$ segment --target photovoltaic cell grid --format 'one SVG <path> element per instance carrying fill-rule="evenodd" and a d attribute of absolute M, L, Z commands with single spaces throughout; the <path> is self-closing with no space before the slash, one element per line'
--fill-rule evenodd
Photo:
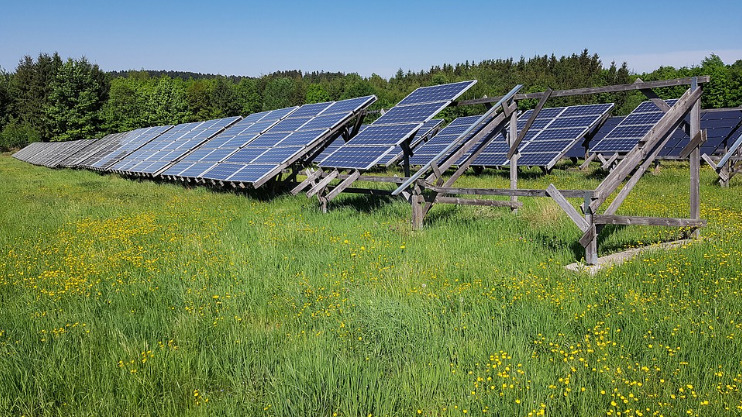
<path fill-rule="evenodd" d="M 593 136 L 590 142 L 594 144 L 601 140 L 615 127 L 623 120 L 625 116 L 615 116 L 607 119 Z M 575 145 L 574 144 L 565 155 L 565 157 L 574 158 L 585 158 L 586 154 L 586 150 L 582 141 L 578 141 Z"/>
<path fill-rule="evenodd" d="M 634 148 L 641 138 L 649 132 L 663 116 L 664 112 L 651 101 L 646 101 L 642 103 L 628 115 L 602 139 L 589 149 L 591 153 L 611 154 L 616 153 L 625 153 Z M 671 106 L 678 101 L 673 99 L 664 101 Z"/>
<path fill-rule="evenodd" d="M 424 123 L 430 120 L 445 107 L 474 85 L 476 81 L 461 82 L 428 87 L 421 87 L 414 91 L 394 107 L 371 124 L 362 132 L 352 138 L 320 163 L 321 167 L 367 170 L 375 165 L 390 152 L 420 129 Z"/>
<path fill-rule="evenodd" d="M 314 163 L 317 164 L 321 163 L 321 162 L 338 149 L 345 143 L 345 139 L 341 136 L 337 138 L 329 145 L 314 159 Z M 369 126 L 366 123 L 360 126 L 358 133 L 362 132 L 362 131 Z"/>
<path fill-rule="evenodd" d="M 719 155 L 724 153 L 724 147 L 731 145 L 736 138 L 742 134 L 742 128 L 739 127 L 742 122 L 742 109 L 730 109 L 726 110 L 716 110 L 704 111 L 701 113 L 700 124 L 701 129 L 707 131 L 707 140 L 701 145 L 700 150 L 701 154 L 714 155 Z M 690 138 L 682 129 L 678 129 L 660 152 L 658 156 L 661 158 L 678 158 L 683 148 L 690 142 Z"/>
<path fill-rule="evenodd" d="M 187 123 L 175 126 L 129 155 L 113 166 L 112 170 L 131 174 L 135 173 L 156 176 L 161 170 L 180 158 L 188 152 L 229 126 L 241 119 L 241 117 L 232 117 L 192 123 Z"/>
<path fill-rule="evenodd" d="M 425 123 L 417 132 L 410 143 L 410 148 L 413 149 L 426 139 L 433 136 L 439 127 L 443 124 L 444 120 L 442 119 L 433 119 Z M 400 161 L 403 157 L 403 151 L 400 145 L 386 155 L 378 162 L 378 165 L 387 166 Z"/>
<path fill-rule="evenodd" d="M 203 173 L 207 171 L 264 132 L 299 107 L 289 107 L 281 109 L 251 114 L 191 151 L 178 162 L 167 168 L 161 175 L 183 178 L 200 178 Z"/>
<path fill-rule="evenodd" d="M 97 161 L 111 152 L 117 147 L 121 138 L 125 136 L 127 132 L 122 132 L 120 133 L 110 134 L 100 139 L 88 148 L 85 149 L 84 152 L 74 155 L 63 162 L 63 165 L 67 166 L 89 168 Z"/>
<path fill-rule="evenodd" d="M 410 160 L 410 165 L 425 165 L 446 148 L 451 143 L 455 141 L 470 127 L 480 119 L 481 115 L 469 116 L 460 117 L 454 120 L 426 142 L 420 145 L 414 150 Z M 465 140 L 477 134 L 478 130 L 474 128 Z M 462 144 L 466 141 L 462 139 Z"/>
<path fill-rule="evenodd" d="M 583 105 L 565 107 L 545 108 L 540 111 L 519 146 L 519 153 L 518 164 L 525 166 L 540 166 L 549 169 L 575 144 L 596 127 L 605 116 L 613 107 L 612 102 L 607 104 Z M 495 167 L 506 166 L 509 162 L 507 157 L 510 147 L 507 143 L 504 134 L 500 133 L 490 142 L 471 164 L 475 166 Z M 529 110 L 518 116 L 518 132 L 524 128 L 533 111 Z M 456 164 L 462 164 L 470 155 L 464 155 Z"/>
<path fill-rule="evenodd" d="M 75 154 L 91 144 L 93 140 L 75 140 L 77 141 L 59 142 L 37 142 L 30 144 L 14 154 L 13 156 L 18 159 L 33 164 L 46 166 L 52 168 L 60 166 L 61 161 Z"/>
<path fill-rule="evenodd" d="M 250 183 L 254 184 L 277 175 L 283 168 L 300 159 L 309 152 L 320 146 L 337 127 L 347 124 L 358 111 L 367 107 L 377 99 L 374 95 L 335 102 L 307 104 L 300 107 L 266 131 L 252 140 L 208 171 L 203 174 L 201 178 L 239 183 Z"/>
<path fill-rule="evenodd" d="M 101 170 L 107 170 L 121 159 L 133 152 L 145 144 L 154 139 L 172 127 L 172 125 L 164 125 L 137 129 L 126 133 L 119 141 L 118 145 L 115 150 L 101 158 L 90 166 L 94 169 Z"/>

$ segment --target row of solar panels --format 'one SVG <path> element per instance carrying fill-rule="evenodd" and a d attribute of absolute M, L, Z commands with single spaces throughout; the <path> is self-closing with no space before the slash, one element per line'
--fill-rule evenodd
<path fill-rule="evenodd" d="M 370 125 L 361 127 L 351 139 L 339 137 L 341 131 L 352 132 L 352 123 L 377 98 L 370 96 L 335 102 L 309 104 L 253 114 L 243 118 L 237 117 L 168 126 L 158 126 L 109 135 L 101 139 L 59 143 L 35 143 L 14 154 L 17 159 L 52 167 L 79 167 L 134 175 L 244 183 L 250 183 L 257 187 L 293 164 L 307 165 L 313 162 L 324 168 L 368 170 L 377 165 L 388 166 L 403 160 L 403 145 L 412 149 L 411 165 L 425 165 L 455 142 L 461 145 L 480 134 L 479 116 L 460 117 L 441 129 L 442 121 L 434 116 L 474 85 L 475 80 L 417 89 Z M 553 167 L 562 157 L 583 157 L 589 144 L 588 152 L 608 154 L 629 152 L 665 113 L 653 101 L 641 103 L 629 116 L 608 119 L 613 103 L 541 109 L 519 147 L 519 165 Z M 725 147 L 741 134 L 742 108 L 722 111 L 710 111 L 702 113 L 701 128 L 708 130 L 708 139 L 701 151 L 710 155 L 722 153 Z M 498 167 L 507 165 L 509 148 L 502 134 L 482 148 L 470 165 Z M 676 157 L 690 139 L 679 129 L 662 151 L 660 157 Z M 518 129 L 522 129 L 532 114 L 531 109 L 518 116 Z M 469 152 L 455 162 L 460 164 L 472 157 Z M 459 149 L 451 148 L 449 155 Z M 676 100 L 667 100 L 669 106 Z"/>

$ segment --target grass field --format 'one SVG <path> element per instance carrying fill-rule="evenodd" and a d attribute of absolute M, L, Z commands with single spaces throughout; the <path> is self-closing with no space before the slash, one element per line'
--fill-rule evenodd
<path fill-rule="evenodd" d="M 648 253 L 593 276 L 564 272 L 563 266 L 582 256 L 578 230 L 556 204 L 547 199 L 526 199 L 517 216 L 506 209 L 435 206 L 420 233 L 409 230 L 410 206 L 401 202 L 341 195 L 324 215 L 306 196 L 238 194 L 73 170 L 52 170 L 19 162 L 4 154 L 0 162 L 0 415 L 241 415 L 296 416 L 536 416 L 725 416 L 742 414 L 742 184 L 738 179 L 726 190 L 713 184 L 715 174 L 705 166 L 702 172 L 702 217 L 709 221 L 702 240 L 676 250 Z M 619 213 L 688 217 L 688 166 L 668 164 L 656 175 L 646 175 Z M 630 227 L 607 230 L 600 243 L 601 254 L 682 236 L 676 228 Z M 565 169 L 546 176 L 526 171 L 519 185 L 524 188 L 595 188 L 602 175 Z M 508 186 L 506 171 L 462 178 L 461 186 Z"/>

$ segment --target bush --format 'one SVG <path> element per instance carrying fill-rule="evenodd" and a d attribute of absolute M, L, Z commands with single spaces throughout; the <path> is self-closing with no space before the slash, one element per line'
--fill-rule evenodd
<path fill-rule="evenodd" d="M 26 123 L 10 122 L 0 133 L 0 151 L 9 151 L 15 149 L 19 149 L 24 147 L 30 143 L 40 141 L 41 137 L 40 133 L 32 126 Z"/>

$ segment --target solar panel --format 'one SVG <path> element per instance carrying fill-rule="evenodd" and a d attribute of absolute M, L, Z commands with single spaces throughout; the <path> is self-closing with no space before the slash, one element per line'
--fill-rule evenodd
<path fill-rule="evenodd" d="M 613 103 L 603 104 L 548 108 L 541 109 L 520 145 L 518 164 L 551 168 L 571 147 L 597 126 L 597 125 L 613 107 Z M 423 147 L 417 150 L 411 161 L 415 164 L 423 165 L 427 163 L 449 144 L 458 139 L 461 132 L 465 131 L 480 116 L 469 116 L 469 120 L 462 118 L 460 125 L 444 129 Z M 510 147 L 507 143 L 504 134 L 500 133 L 489 142 L 471 165 L 495 167 L 508 165 L 509 161 L 507 157 Z M 529 110 L 522 113 L 518 118 L 518 129 L 524 128 L 533 111 Z M 471 151 L 458 159 L 457 164 L 462 164 L 470 157 Z M 479 130 L 473 129 L 468 136 L 473 137 Z M 449 154 L 453 154 L 457 148 L 453 148 Z"/>
<path fill-rule="evenodd" d="M 410 159 L 411 165 L 424 165 L 428 163 L 451 143 L 457 139 L 461 134 L 478 121 L 481 115 L 467 116 L 457 118 L 448 125 L 442 129 L 434 136 L 426 142 L 418 146 L 414 151 Z M 469 137 L 475 135 L 477 131 L 472 131 Z"/>
<path fill-rule="evenodd" d="M 410 143 L 410 148 L 414 150 L 420 143 L 430 138 L 436 133 L 445 120 L 442 119 L 432 119 L 431 121 L 425 122 L 421 128 L 419 129 Z M 394 150 L 385 155 L 378 163 L 379 165 L 388 166 L 402 160 L 404 154 L 403 149 L 398 145 Z"/>
<path fill-rule="evenodd" d="M 624 119 L 625 116 L 615 116 L 607 119 L 600 127 L 591 139 L 591 143 L 596 143 L 606 136 L 611 130 L 617 126 L 620 121 Z M 584 158 L 586 154 L 586 150 L 581 141 L 577 141 L 565 155 L 565 157 L 576 158 Z"/>
<path fill-rule="evenodd" d="M 595 143 L 590 149 L 590 153 L 625 153 L 633 149 L 638 142 L 660 119 L 664 115 L 664 111 L 659 108 L 653 101 L 645 101 L 636 108 L 600 140 Z M 666 100 L 667 104 L 671 106 L 678 100 Z"/>
<path fill-rule="evenodd" d="M 117 148 L 120 140 L 129 132 L 121 132 L 123 133 L 110 134 L 100 139 L 93 145 L 89 148 L 86 148 L 85 152 L 74 156 L 74 161 L 64 161 L 62 162 L 71 166 L 89 168 L 96 162 L 103 157 L 107 155 Z"/>
<path fill-rule="evenodd" d="M 376 100 L 374 95 L 335 102 L 315 103 L 303 105 L 289 114 L 282 120 L 248 142 L 208 170 L 200 174 L 200 178 L 241 183 L 252 183 L 255 187 L 279 174 L 283 169 L 323 146 L 325 141 L 337 134 L 337 129 L 351 121 L 353 117 Z M 219 169 L 222 164 L 229 164 L 230 168 L 226 170 Z M 240 166 L 237 170 L 232 168 Z"/>
<path fill-rule="evenodd" d="M 329 145 L 314 159 L 314 163 L 319 164 L 330 155 L 338 149 L 347 141 L 342 137 L 338 137 Z M 369 125 L 364 124 L 360 126 L 358 133 L 362 132 Z"/>
<path fill-rule="evenodd" d="M 184 156 L 181 161 L 167 168 L 161 175 L 166 176 L 173 176 L 185 178 L 200 178 L 200 175 L 254 139 L 298 108 L 297 106 L 288 108 L 251 114 L 210 139 Z"/>
<path fill-rule="evenodd" d="M 445 107 L 474 85 L 476 81 L 461 82 L 420 88 L 414 91 L 393 108 L 383 115 L 362 132 L 352 138 L 337 150 L 322 160 L 319 165 L 323 167 L 367 170 L 376 164 L 390 152 L 420 129 L 424 123 L 430 120 Z M 359 158 L 352 158 L 353 151 L 343 150 L 351 147 L 357 154 Z"/>
<path fill-rule="evenodd" d="M 739 134 L 742 134 L 742 109 L 725 109 L 723 110 L 712 110 L 702 111 L 700 118 L 700 128 L 707 131 L 707 140 L 700 147 L 701 154 L 714 155 L 719 155 L 724 153 L 724 148 L 732 143 Z M 665 145 L 659 154 L 659 158 L 676 158 L 680 157 L 680 153 L 690 141 L 690 137 L 681 129 L 678 129 Z"/>
<path fill-rule="evenodd" d="M 169 130 L 132 153 L 123 158 L 120 162 L 113 166 L 112 169 L 130 173 L 156 175 L 166 167 L 178 161 L 192 149 L 203 143 L 224 129 L 241 119 L 240 117 L 231 117 L 227 118 L 216 119 L 203 122 L 187 123 L 173 127 Z"/>
<path fill-rule="evenodd" d="M 160 135 L 172 127 L 172 125 L 166 125 L 137 129 L 127 133 L 119 142 L 119 144 L 114 151 L 104 156 L 90 166 L 94 169 L 107 170 L 116 163 L 126 156 Z"/>

